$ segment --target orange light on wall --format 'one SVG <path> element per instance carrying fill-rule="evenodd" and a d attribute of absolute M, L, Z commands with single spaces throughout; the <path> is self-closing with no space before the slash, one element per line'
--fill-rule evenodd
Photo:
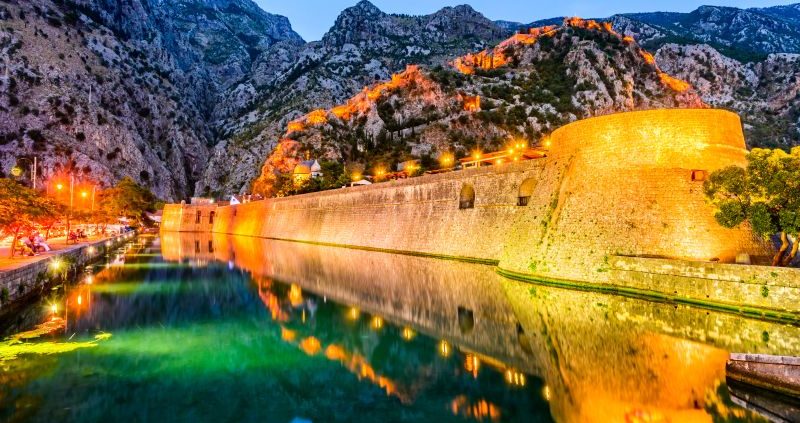
<path fill-rule="evenodd" d="M 348 311 L 347 316 L 350 320 L 356 320 L 358 319 L 360 315 L 360 311 L 359 309 L 355 307 L 351 307 Z"/>
<path fill-rule="evenodd" d="M 477 378 L 478 373 L 480 366 L 480 360 L 475 354 L 471 354 L 471 353 L 466 355 L 464 366 L 465 370 L 473 375 L 474 378 Z"/>
<path fill-rule="evenodd" d="M 507 383 L 513 386 L 525 387 L 526 383 L 526 378 L 524 374 L 518 371 L 511 369 L 507 369 L 505 373 L 505 379 Z"/>
<path fill-rule="evenodd" d="M 452 166 L 454 162 L 454 156 L 449 153 L 445 153 L 440 156 L 439 160 L 442 168 L 448 168 Z"/>
<path fill-rule="evenodd" d="M 319 125 L 323 124 L 327 122 L 327 112 L 321 109 L 317 109 L 309 113 L 306 120 L 309 124 L 314 125 Z"/>
<path fill-rule="evenodd" d="M 378 330 L 382 329 L 384 325 L 384 320 L 380 317 L 378 316 L 374 316 L 371 322 L 371 326 L 373 330 Z"/>

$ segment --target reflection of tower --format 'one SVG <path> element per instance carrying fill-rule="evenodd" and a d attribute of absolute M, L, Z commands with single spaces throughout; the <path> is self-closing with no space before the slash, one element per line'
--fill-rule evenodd
<path fill-rule="evenodd" d="M 786 335 L 784 339 L 797 339 L 800 329 L 719 313 L 709 315 L 706 311 L 596 293 L 564 290 L 503 279 L 502 286 L 521 324 L 520 341 L 527 340 L 536 363 L 542 367 L 535 373 L 545 379 L 547 386 L 544 396 L 549 398 L 552 413 L 557 421 L 605 422 L 610 421 L 679 421 L 711 421 L 714 406 L 734 407 L 723 403 L 718 389 L 724 380 L 724 367 L 728 354 L 723 348 L 745 349 L 756 351 L 772 347 L 761 342 L 758 336 L 765 328 Z M 737 413 L 749 413 L 736 408 Z"/>

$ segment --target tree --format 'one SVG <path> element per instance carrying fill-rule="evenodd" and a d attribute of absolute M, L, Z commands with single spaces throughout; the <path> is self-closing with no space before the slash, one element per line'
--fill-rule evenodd
<path fill-rule="evenodd" d="M 731 166 L 713 172 L 704 184 L 705 194 L 718 209 L 715 215 L 717 222 L 724 227 L 733 228 L 746 221 L 757 235 L 767 238 L 775 234 L 780 234 L 781 246 L 773 257 L 773 266 L 790 264 L 797 254 L 800 243 L 800 147 L 795 147 L 789 154 L 782 150 L 754 149 L 748 154 L 748 164 L 746 168 Z M 791 251 L 787 253 L 791 241 L 792 246 Z"/>
<path fill-rule="evenodd" d="M 149 220 L 144 212 L 154 211 L 156 199 L 154 195 L 147 189 L 137 184 L 134 180 L 129 177 L 125 177 L 118 182 L 115 186 L 105 190 L 100 195 L 100 209 L 108 216 L 117 218 L 124 217 L 132 219 L 139 224 L 147 224 Z"/>
<path fill-rule="evenodd" d="M 12 246 L 10 256 L 14 256 L 15 248 L 20 234 L 25 231 L 34 229 L 37 224 L 54 218 L 57 214 L 57 204 L 50 199 L 40 195 L 34 190 L 24 186 L 13 180 L 0 177 L 0 231 L 3 235 L 12 237 Z"/>

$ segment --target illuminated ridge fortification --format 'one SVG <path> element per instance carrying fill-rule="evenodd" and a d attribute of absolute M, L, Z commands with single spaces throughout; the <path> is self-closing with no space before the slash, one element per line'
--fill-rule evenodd
<path fill-rule="evenodd" d="M 209 225 L 208 212 L 191 206 L 170 205 L 165 208 L 162 231 L 205 231 L 484 261 L 496 265 L 505 276 L 641 293 L 726 308 L 744 305 L 770 310 L 782 318 L 797 319 L 800 282 L 795 270 L 731 264 L 740 253 L 759 258 L 770 253 L 746 226 L 729 230 L 717 224 L 702 191 L 703 180 L 714 170 L 731 164 L 746 165 L 745 146 L 739 116 L 726 111 L 709 109 L 672 109 L 620 113 L 578 121 L 560 128 L 551 135 L 552 147 L 546 158 L 376 184 L 216 208 L 213 226 Z"/>

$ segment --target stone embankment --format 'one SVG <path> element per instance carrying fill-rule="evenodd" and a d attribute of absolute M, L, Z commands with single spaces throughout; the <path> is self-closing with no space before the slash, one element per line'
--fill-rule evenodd
<path fill-rule="evenodd" d="M 74 275 L 87 264 L 102 257 L 127 239 L 123 235 L 75 245 L 39 257 L 35 260 L 26 260 L 21 264 L 6 263 L 5 267 L 0 267 L 0 315 L 4 314 L 16 304 L 35 298 L 42 293 L 43 289 L 53 283 L 65 280 Z"/>
<path fill-rule="evenodd" d="M 747 227 L 726 230 L 714 221 L 714 211 L 703 196 L 703 182 L 712 171 L 726 166 L 747 164 L 740 118 L 731 112 L 706 109 L 644 111 L 609 115 L 576 122 L 556 130 L 551 136 L 552 147 L 544 159 L 503 164 L 359 187 L 354 187 L 224 207 L 181 205 L 168 205 L 164 212 L 162 230 L 212 232 L 473 261 L 497 265 L 500 274 L 519 279 L 689 303 L 797 323 L 800 316 L 800 276 L 797 271 L 734 264 L 737 257 L 749 256 L 756 263 L 771 252 Z"/>

